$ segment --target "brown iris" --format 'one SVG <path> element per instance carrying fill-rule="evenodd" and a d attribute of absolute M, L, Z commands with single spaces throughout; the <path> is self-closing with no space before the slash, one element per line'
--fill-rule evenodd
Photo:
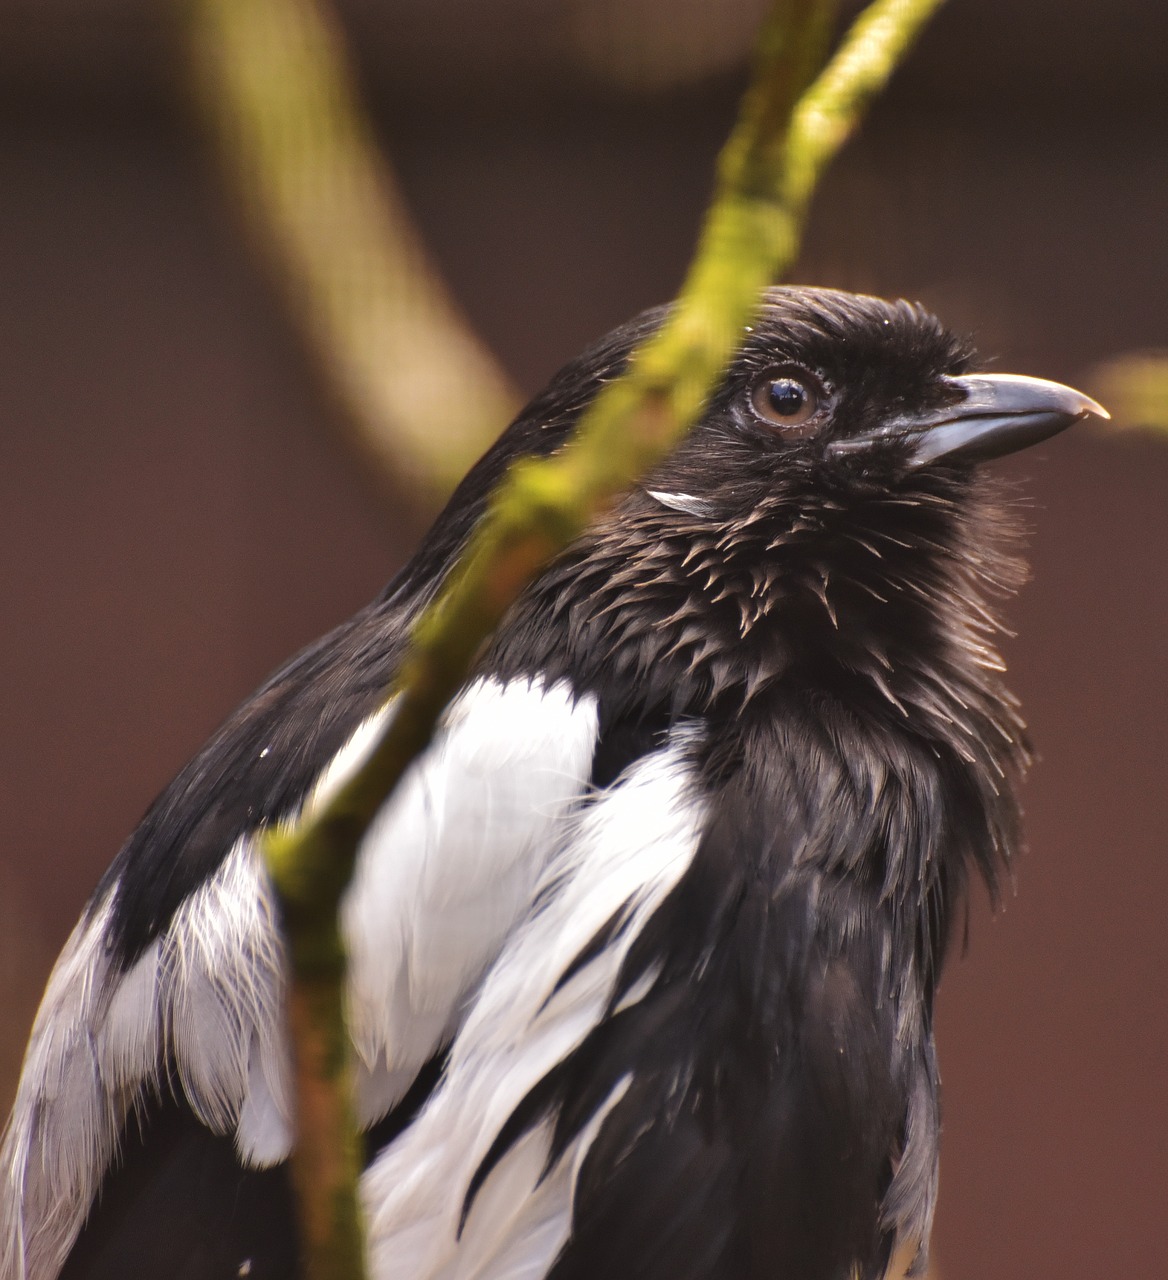
<path fill-rule="evenodd" d="M 784 435 L 793 438 L 802 438 L 813 435 L 820 425 L 821 413 L 826 397 L 823 387 L 815 376 L 798 367 L 771 368 L 754 383 L 751 394 L 751 404 L 755 414 L 769 425 L 779 428 Z"/>

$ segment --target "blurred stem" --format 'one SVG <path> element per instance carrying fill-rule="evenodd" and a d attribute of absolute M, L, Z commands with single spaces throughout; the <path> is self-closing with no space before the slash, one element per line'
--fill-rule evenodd
<path fill-rule="evenodd" d="M 627 486 L 661 459 L 695 420 L 759 303 L 760 291 L 793 264 L 810 196 L 826 163 L 835 154 L 939 0 L 877 0 L 857 20 L 831 62 L 813 81 L 834 11 L 833 3 L 778 2 L 760 37 L 754 74 L 738 123 L 719 160 L 717 188 L 696 255 L 675 308 L 663 328 L 635 353 L 625 376 L 607 385 L 584 414 L 573 440 L 555 456 L 517 463 L 502 481 L 457 567 L 415 625 L 412 648 L 395 681 L 391 711 L 361 763 L 339 784 L 307 806 L 298 820 L 267 832 L 263 845 L 287 924 L 292 965 L 292 1003 L 320 1020 L 307 1034 L 331 1072 L 347 1051 L 341 1017 L 343 954 L 337 912 L 361 838 L 396 783 L 430 740 L 443 709 L 464 681 L 482 644 L 527 582 L 593 518 L 607 510 Z M 297 1058 L 300 1185 L 333 1187 L 331 1171 L 345 1161 L 327 1142 L 353 1149 L 353 1134 L 307 1133 L 305 1110 L 323 1089 L 305 1052 Z M 328 1084 L 348 1097 L 339 1075 L 332 1073 Z M 340 1114 L 341 1105 L 317 1106 L 318 1113 Z"/>
<path fill-rule="evenodd" d="M 1121 426 L 1147 428 L 1168 433 L 1168 356 L 1163 353 L 1133 353 L 1117 357 L 1096 368 L 1089 379 L 1104 404 L 1111 410 L 1116 423 Z"/>
<path fill-rule="evenodd" d="M 340 404 L 342 420 L 365 456 L 386 476 L 419 486 L 433 498 L 445 497 L 470 463 L 512 417 L 520 401 L 503 372 L 467 324 L 429 260 L 358 100 L 341 33 L 325 0 L 186 0 L 198 103 L 238 192 L 255 241 L 267 257 L 310 353 Z"/>

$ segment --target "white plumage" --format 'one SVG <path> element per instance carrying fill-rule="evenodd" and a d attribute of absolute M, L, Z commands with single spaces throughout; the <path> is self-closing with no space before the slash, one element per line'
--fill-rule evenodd
<path fill-rule="evenodd" d="M 242 837 L 214 875 L 186 899 L 165 931 L 123 976 L 111 971 L 106 949 L 111 893 L 79 925 L 56 965 L 36 1021 L 16 1105 L 0 1154 L 0 1275 L 5 1280 L 53 1280 L 64 1263 L 135 1107 L 163 1086 L 167 1058 L 194 1114 L 214 1132 L 233 1135 L 241 1160 L 258 1168 L 282 1161 L 291 1149 L 288 1049 L 283 1026 L 283 955 L 272 902 L 253 836 Z M 473 991 L 532 902 L 549 858 L 563 853 L 571 815 L 585 794 L 598 729 L 595 702 L 574 696 L 567 684 L 483 679 L 470 685 L 449 710 L 433 745 L 411 770 L 364 840 L 342 915 L 351 960 L 348 1001 L 359 1062 L 358 1103 L 364 1123 L 379 1119 L 408 1087 L 418 1068 L 449 1038 L 468 1009 Z M 374 721 L 362 725 L 323 773 L 307 804 L 340 780 L 368 748 Z"/>
<path fill-rule="evenodd" d="M 441 1083 L 417 1119 L 375 1162 L 363 1181 L 374 1273 L 385 1280 L 493 1280 L 512 1271 L 492 1269 L 496 1251 L 514 1259 L 515 1275 L 543 1275 L 567 1238 L 575 1172 L 600 1124 L 594 1116 L 536 1195 L 531 1194 L 543 1171 L 549 1135 L 543 1124 L 515 1144 L 483 1184 L 459 1241 L 458 1224 L 469 1182 L 510 1114 L 535 1084 L 577 1047 L 603 1016 L 627 950 L 642 926 L 690 865 L 701 832 L 703 809 L 692 793 L 688 762 L 689 734 L 678 732 L 668 747 L 637 762 L 619 785 L 582 810 L 537 884 L 531 909 L 493 964 L 456 1039 Z M 557 981 L 623 902 L 629 926 L 556 991 Z"/>
<path fill-rule="evenodd" d="M 445 733 L 391 799 L 365 839 L 342 916 L 351 962 L 349 1018 L 353 1040 L 366 1073 L 359 1098 L 362 1121 L 370 1122 L 389 1109 L 420 1068 L 452 1031 L 465 999 L 528 904 L 543 864 L 562 838 L 565 818 L 584 793 L 598 729 L 594 699 L 575 699 L 567 684 L 479 681 L 450 710 Z"/>

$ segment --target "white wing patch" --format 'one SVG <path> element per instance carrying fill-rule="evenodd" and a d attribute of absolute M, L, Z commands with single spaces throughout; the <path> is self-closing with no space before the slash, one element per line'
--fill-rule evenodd
<path fill-rule="evenodd" d="M 243 837 L 213 876 L 183 903 L 170 925 L 123 977 L 111 972 L 106 946 L 111 894 L 78 926 L 55 967 L 35 1022 L 12 1118 L 0 1147 L 0 1275 L 6 1280 L 55 1280 L 79 1232 L 130 1115 L 161 1079 L 168 1057 L 194 1114 L 213 1131 L 233 1135 L 242 1160 L 257 1167 L 281 1161 L 292 1147 L 287 1050 L 283 1024 L 283 954 L 270 893 L 252 837 Z M 342 919 L 351 955 L 349 1000 L 358 1054 L 366 1068 L 359 1083 L 363 1119 L 375 1120 L 406 1090 L 415 1071 L 455 1029 L 470 992 L 529 905 L 534 884 L 562 839 L 565 819 L 586 789 L 597 732 L 595 699 L 574 697 L 565 683 L 475 681 L 450 708 L 432 747 L 413 767 L 363 843 Z M 382 712 L 360 728 L 319 781 L 315 798 L 361 759 Z"/>
<path fill-rule="evenodd" d="M 388 1111 L 426 1060 L 452 1033 L 465 999 L 525 909 L 548 856 L 562 840 L 565 817 L 583 794 L 598 733 L 595 700 L 575 699 L 565 682 L 549 688 L 525 681 L 503 685 L 485 681 L 473 687 L 450 710 L 448 731 L 427 758 L 427 766 L 405 781 L 367 834 L 342 916 L 351 964 L 349 1018 L 352 1038 L 366 1073 L 358 1086 L 361 1121 L 369 1123 Z"/>
<path fill-rule="evenodd" d="M 216 874 L 184 902 L 163 938 L 159 968 L 161 1023 L 182 1091 L 199 1120 L 218 1134 L 235 1134 L 237 1148 L 244 1162 L 259 1166 L 285 1159 L 291 1147 L 288 1050 L 283 1029 L 283 949 L 277 927 L 275 906 L 254 839 L 241 839 Z"/>
<path fill-rule="evenodd" d="M 470 1181 L 506 1120 L 532 1087 L 579 1045 L 603 1016 L 624 957 L 638 933 L 693 860 L 705 817 L 693 786 L 686 735 L 675 734 L 670 746 L 633 766 L 620 784 L 582 811 L 536 887 L 531 911 L 500 953 L 457 1036 L 443 1080 L 415 1121 L 384 1151 L 363 1178 L 362 1191 L 369 1226 L 372 1272 L 381 1280 L 477 1280 L 545 1275 L 568 1237 L 576 1174 L 603 1117 L 594 1117 L 550 1175 L 540 1182 L 551 1136 L 545 1124 L 525 1134 L 500 1161 L 480 1189 L 460 1240 L 457 1226 Z M 628 926 L 553 996 L 557 981 L 600 929 L 623 906 Z M 622 1084 L 605 1105 L 615 1105 Z"/>

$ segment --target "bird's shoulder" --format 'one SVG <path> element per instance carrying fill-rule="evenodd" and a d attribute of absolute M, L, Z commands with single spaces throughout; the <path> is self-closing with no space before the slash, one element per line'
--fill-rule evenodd
<path fill-rule="evenodd" d="M 284 664 L 235 710 L 156 797 L 99 882 L 89 905 L 90 914 L 109 903 L 106 941 L 121 967 L 128 969 L 167 926 L 183 902 L 220 869 L 236 842 L 248 833 L 295 812 L 327 766 L 357 729 L 382 703 L 403 647 L 406 618 L 383 605 L 366 608 Z"/>

